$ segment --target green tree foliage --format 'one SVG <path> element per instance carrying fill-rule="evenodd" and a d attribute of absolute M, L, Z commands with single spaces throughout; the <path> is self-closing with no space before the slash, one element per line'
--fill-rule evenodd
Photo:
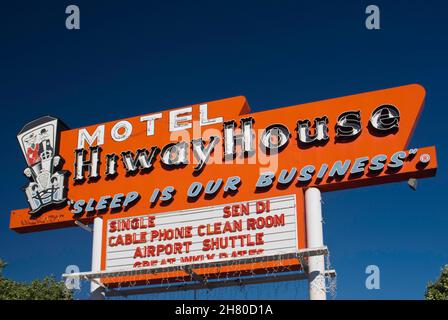
<path fill-rule="evenodd" d="M 438 278 L 436 282 L 432 283 L 430 282 L 427 286 L 427 288 L 425 294 L 425 298 L 428 300 L 448 300 L 448 265 L 445 265 L 443 268 L 439 278 Z"/>
<path fill-rule="evenodd" d="M 2 272 L 3 270 L 7 265 L 8 264 L 1 259 L 0 260 L 0 277 L 2 277 Z"/>
<path fill-rule="evenodd" d="M 8 279 L 4 278 L 2 272 L 7 263 L 0 259 L 0 300 L 69 300 L 73 299 L 73 293 L 65 287 L 65 285 L 63 281 L 58 282 L 53 276 L 46 277 L 42 280 L 37 279 L 29 283 L 21 283 Z"/>

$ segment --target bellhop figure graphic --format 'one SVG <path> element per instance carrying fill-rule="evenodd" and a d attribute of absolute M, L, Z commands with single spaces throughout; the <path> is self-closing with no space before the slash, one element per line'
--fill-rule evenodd
<path fill-rule="evenodd" d="M 56 154 L 56 146 L 59 133 L 62 128 L 67 128 L 58 119 L 46 116 L 34 121 L 28 124 L 21 130 L 17 136 L 28 166 L 24 171 L 25 175 L 32 180 L 24 189 L 30 206 L 30 214 L 34 214 L 40 211 L 44 207 L 64 202 L 66 190 L 65 183 L 65 171 L 55 171 L 62 163 L 62 158 Z"/>

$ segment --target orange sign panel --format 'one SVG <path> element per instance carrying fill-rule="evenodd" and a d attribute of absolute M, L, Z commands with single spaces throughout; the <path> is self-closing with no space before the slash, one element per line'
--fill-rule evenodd
<path fill-rule="evenodd" d="M 299 192 L 302 187 L 316 186 L 325 191 L 434 175 L 437 166 L 434 147 L 405 150 L 423 106 L 425 91 L 419 84 L 400 87 L 265 111 L 251 114 L 245 97 L 224 99 L 98 125 L 60 132 L 58 153 L 67 185 L 65 201 L 31 215 L 29 209 L 13 210 L 11 216 L 11 228 L 19 233 L 74 225 L 75 219 L 88 224 L 97 215 L 109 218 L 179 210 L 254 199 L 258 196 L 265 197 Z M 30 152 L 24 154 L 31 160 L 34 153 L 29 146 Z M 42 147 L 35 143 L 35 150 Z"/>
<path fill-rule="evenodd" d="M 28 232 L 72 226 L 75 222 L 90 223 L 96 215 L 104 218 L 102 267 L 109 270 L 124 268 L 157 267 L 162 263 L 154 257 L 164 257 L 164 263 L 173 263 L 170 257 L 186 261 L 204 258 L 217 263 L 236 250 L 226 250 L 249 246 L 244 255 L 280 250 L 275 241 L 288 240 L 283 243 L 285 250 L 306 247 L 303 189 L 314 186 L 327 191 L 433 176 L 437 168 L 435 147 L 406 149 L 423 106 L 425 91 L 419 84 L 399 87 L 252 113 L 245 98 L 241 96 L 193 105 L 70 130 L 55 118 L 44 117 L 25 126 L 18 137 L 27 165 L 24 173 L 31 180 L 24 189 L 30 208 L 11 211 L 10 228 L 18 232 Z M 207 255 L 222 244 L 222 237 L 228 240 L 222 257 Z M 273 211 L 257 212 L 257 207 L 269 203 L 279 207 Z M 295 259 L 288 265 L 299 265 Z M 266 261 L 257 267 L 267 267 Z M 206 273 L 214 273 L 215 266 Z"/>

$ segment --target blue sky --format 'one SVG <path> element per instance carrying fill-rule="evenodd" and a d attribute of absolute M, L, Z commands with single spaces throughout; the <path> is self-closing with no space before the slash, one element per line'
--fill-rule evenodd
<path fill-rule="evenodd" d="M 49 114 L 59 117 L 73 128 L 191 104 L 239 95 L 246 96 L 253 111 L 257 111 L 413 83 L 421 83 L 427 90 L 426 103 L 410 145 L 416 147 L 436 145 L 439 167 L 436 177 L 419 181 L 418 192 L 413 192 L 405 182 L 324 194 L 325 240 L 331 251 L 331 261 L 338 274 L 337 299 L 422 299 L 427 281 L 435 279 L 448 259 L 446 231 L 448 227 L 445 202 L 447 177 L 445 165 L 447 159 L 446 118 L 448 54 L 446 15 L 448 4 L 444 1 L 257 1 L 179 1 L 161 2 L 137 1 L 52 1 L 35 1 L 27 3 L 1 4 L 0 35 L 0 103 L 3 135 L 1 201 L 3 216 L 0 220 L 0 257 L 10 263 L 4 275 L 19 281 L 27 281 L 49 274 L 61 275 L 67 265 L 76 264 L 83 270 L 90 270 L 91 240 L 89 233 L 77 228 L 21 235 L 8 230 L 10 210 L 27 206 L 21 189 L 26 181 L 22 173 L 25 163 L 15 136 L 24 124 L 39 116 Z M 238 288 L 215 289 L 211 292 L 198 292 L 198 298 L 307 298 L 306 282 Z M 381 11 L 381 30 L 368 31 L 364 26 L 365 9 L 368 4 L 377 4 Z M 70 4 L 78 4 L 81 11 L 81 29 L 76 31 L 65 30 L 65 7 Z M 381 290 L 365 289 L 365 267 L 372 264 L 379 265 L 381 272 Z M 193 292 L 154 295 L 140 298 L 193 298 Z M 87 286 L 83 289 L 76 297 L 85 298 Z"/>

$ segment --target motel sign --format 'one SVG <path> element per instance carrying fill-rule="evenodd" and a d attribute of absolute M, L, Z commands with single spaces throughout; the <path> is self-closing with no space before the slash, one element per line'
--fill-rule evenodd
<path fill-rule="evenodd" d="M 302 270 L 304 260 L 297 257 L 297 252 L 320 246 L 322 241 L 314 242 L 317 228 L 310 227 L 312 206 L 306 204 L 306 190 L 331 191 L 434 176 L 437 169 L 435 146 L 408 146 L 424 103 L 425 91 L 422 86 L 415 84 L 252 113 L 245 98 L 241 96 L 191 105 L 184 107 L 69 130 L 61 120 L 46 116 L 29 123 L 17 135 L 26 163 L 24 173 L 29 182 L 23 189 L 29 207 L 11 211 L 10 228 L 19 233 L 33 232 L 93 223 L 98 217 L 102 221 L 96 229 L 98 250 L 96 275 L 107 274 L 100 281 L 111 287 L 130 282 L 129 270 L 153 270 L 132 277 L 133 284 L 157 283 L 167 278 L 180 283 L 187 281 L 191 275 L 212 277 L 237 271 L 243 274 L 265 273 L 269 270 Z"/>

